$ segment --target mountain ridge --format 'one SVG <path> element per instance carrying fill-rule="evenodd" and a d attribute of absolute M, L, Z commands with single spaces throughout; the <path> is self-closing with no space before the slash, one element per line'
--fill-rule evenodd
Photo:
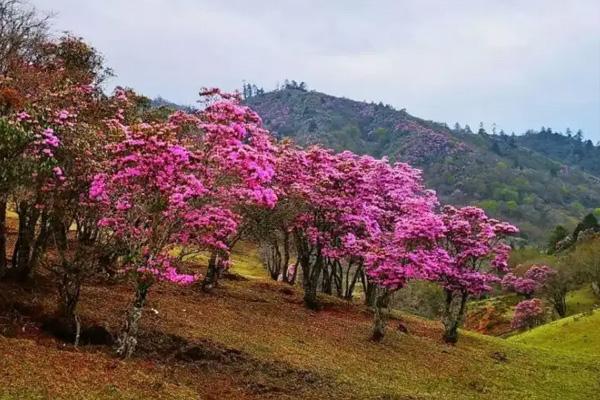
<path fill-rule="evenodd" d="M 404 110 L 397 110 L 388 105 L 361 102 L 304 89 L 287 87 L 282 89 L 248 97 L 245 102 L 258 112 L 266 126 L 277 136 L 291 138 L 301 145 L 320 144 L 338 151 L 348 150 L 377 157 L 387 156 L 393 161 L 402 161 L 423 169 L 426 183 L 437 191 L 442 202 L 462 205 L 471 204 L 481 206 L 494 216 L 507 219 L 520 225 L 525 239 L 542 242 L 550 229 L 559 223 L 571 227 L 589 210 L 600 206 L 600 178 L 587 172 L 575 164 L 564 164 L 551 156 L 551 151 L 542 152 L 523 145 L 524 141 L 521 136 L 491 135 L 483 131 L 475 134 L 463 129 L 453 131 L 446 124 L 422 119 L 411 115 Z"/>

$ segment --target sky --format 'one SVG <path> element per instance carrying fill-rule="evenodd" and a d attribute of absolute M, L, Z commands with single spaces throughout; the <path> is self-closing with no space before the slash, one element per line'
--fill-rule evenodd
<path fill-rule="evenodd" d="M 307 82 L 309 89 L 354 99 L 386 103 L 422 118 L 453 124 L 457 122 L 476 128 L 481 120 L 489 130 L 493 122 L 508 133 L 548 127 L 558 131 L 582 129 L 585 137 L 600 142 L 600 0 L 470 0 L 372 0 L 252 0 L 31 0 L 39 10 L 54 12 L 55 32 L 67 30 L 84 38 L 100 51 L 116 74 L 110 84 L 130 87 L 149 97 L 161 96 L 177 103 L 194 105 L 200 87 L 207 86 L 229 90 L 240 89 L 244 80 L 270 90 L 286 79 Z"/>

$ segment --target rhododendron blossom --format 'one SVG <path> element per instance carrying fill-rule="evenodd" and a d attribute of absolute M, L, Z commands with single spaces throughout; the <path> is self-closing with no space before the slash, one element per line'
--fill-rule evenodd
<path fill-rule="evenodd" d="M 443 219 L 447 230 L 443 242 L 446 249 L 451 257 L 451 263 L 448 267 L 442 266 L 439 275 L 439 280 L 448 291 L 463 291 L 471 295 L 478 296 L 492 290 L 491 284 L 500 282 L 499 273 L 507 272 L 510 246 L 503 242 L 502 239 L 517 232 L 517 228 L 507 223 L 488 218 L 483 210 L 475 207 L 464 207 L 458 209 L 447 205 L 443 210 Z"/>
<path fill-rule="evenodd" d="M 135 332 L 147 291 L 155 280 L 164 280 L 179 284 L 189 284 L 198 279 L 197 275 L 181 274 L 177 269 L 179 259 L 173 251 L 177 246 L 227 254 L 229 250 L 229 239 L 237 232 L 241 217 L 239 211 L 241 206 L 257 205 L 273 207 L 277 199 L 269 184 L 274 175 L 274 156 L 270 136 L 255 113 L 239 104 L 234 97 L 221 96 L 198 114 L 174 113 L 164 122 L 124 124 L 121 110 L 106 123 L 123 140 L 106 146 L 110 156 L 103 172 L 97 174 L 90 185 L 89 196 L 105 213 L 98 226 L 111 231 L 116 241 L 126 248 L 128 253 L 125 270 L 133 274 L 137 283 L 135 307 L 131 311 L 124 331 L 119 341 L 119 352 L 126 357 L 135 349 Z M 127 93 L 117 89 L 116 100 L 127 103 Z"/>
<path fill-rule="evenodd" d="M 464 318 L 466 303 L 470 296 L 480 296 L 492 290 L 492 284 L 500 282 L 498 275 L 507 272 L 510 246 L 502 240 L 507 236 L 514 234 L 519 230 L 512 225 L 489 218 L 482 209 L 475 207 L 456 208 L 451 206 L 445 206 L 442 216 L 446 230 L 442 243 L 449 257 L 449 263 L 440 263 L 436 279 L 444 288 L 446 295 L 446 306 L 443 319 L 445 327 L 444 339 L 452 344 L 458 340 L 458 328 Z"/>
<path fill-rule="evenodd" d="M 511 325 L 513 329 L 525 329 L 534 327 L 541 324 L 544 320 L 545 312 L 542 301 L 538 298 L 534 298 L 529 300 L 525 300 L 518 303 L 515 309 L 515 313 Z"/>
<path fill-rule="evenodd" d="M 544 265 L 533 265 L 526 272 L 523 277 L 519 277 L 511 273 L 505 275 L 502 280 L 502 288 L 506 291 L 511 291 L 529 298 L 537 291 L 543 288 L 550 278 L 558 273 L 553 269 Z"/>

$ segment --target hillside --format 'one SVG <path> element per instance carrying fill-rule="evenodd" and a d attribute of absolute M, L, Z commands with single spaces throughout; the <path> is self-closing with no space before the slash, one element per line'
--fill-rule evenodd
<path fill-rule="evenodd" d="M 580 169 L 596 176 L 600 176 L 600 146 L 595 146 L 591 140 L 584 141 L 580 138 L 574 136 L 566 135 L 548 130 L 537 132 L 531 131 L 523 135 L 516 137 L 517 143 L 522 146 L 531 149 L 548 157 L 563 163 Z"/>
<path fill-rule="evenodd" d="M 600 388 L 597 378 L 599 371 L 598 357 L 586 354 L 585 347 L 580 346 L 581 354 L 555 353 L 530 346 L 467 332 L 457 346 L 448 346 L 440 342 L 441 324 L 403 314 L 395 314 L 409 330 L 408 336 L 396 330 L 397 321 L 391 321 L 389 332 L 382 343 L 369 342 L 372 315 L 362 306 L 324 297 L 325 309 L 318 313 L 308 311 L 301 305 L 301 293 L 296 289 L 267 279 L 252 247 L 240 246 L 234 252 L 233 271 L 242 274 L 226 280 L 210 295 L 195 288 L 182 289 L 164 284 L 154 288 L 142 322 L 140 348 L 132 361 L 121 361 L 113 357 L 107 344 L 86 345 L 77 350 L 41 329 L 39 318 L 52 313 L 55 297 L 52 283 L 42 276 L 35 289 L 3 285 L 0 292 L 1 310 L 8 310 L 0 317 L 0 327 L 6 337 L 0 336 L 1 399 L 252 399 L 340 399 L 545 399 L 549 398 L 578 399 L 593 398 Z M 125 285 L 98 285 L 85 286 L 81 307 L 83 324 L 115 329 L 120 322 L 120 312 L 128 303 L 131 292 Z"/>
<path fill-rule="evenodd" d="M 413 117 L 404 110 L 397 110 L 382 104 L 366 103 L 295 88 L 287 88 L 250 97 L 246 102 L 262 116 L 267 127 L 280 136 L 293 138 L 302 145 L 319 143 L 337 150 L 348 150 L 377 157 L 387 156 L 392 160 L 405 161 L 423 169 L 428 184 L 437 190 L 442 202 L 461 205 L 474 204 L 481 206 L 493 215 L 510 220 L 520 226 L 524 237 L 536 241 L 544 240 L 549 230 L 559 223 L 572 228 L 585 211 L 600 205 L 600 179 L 574 168 L 567 168 L 559 162 L 522 146 L 514 137 L 472 133 L 450 130 L 445 125 Z"/>
<path fill-rule="evenodd" d="M 561 352 L 567 354 L 586 354 L 600 357 L 600 331 L 598 328 L 600 325 L 600 310 L 596 310 L 581 314 L 576 315 L 549 323 L 518 335 L 510 337 L 509 341 L 551 350 L 554 352 Z"/>

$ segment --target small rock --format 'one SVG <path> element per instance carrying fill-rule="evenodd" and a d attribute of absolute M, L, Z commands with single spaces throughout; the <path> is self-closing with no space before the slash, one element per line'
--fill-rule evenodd
<path fill-rule="evenodd" d="M 491 357 L 496 360 L 500 362 L 507 362 L 508 360 L 508 359 L 505 353 L 498 351 L 491 353 Z"/>
<path fill-rule="evenodd" d="M 407 327 L 403 322 L 399 322 L 398 325 L 398 330 L 403 333 L 408 335 L 409 331 Z"/>

